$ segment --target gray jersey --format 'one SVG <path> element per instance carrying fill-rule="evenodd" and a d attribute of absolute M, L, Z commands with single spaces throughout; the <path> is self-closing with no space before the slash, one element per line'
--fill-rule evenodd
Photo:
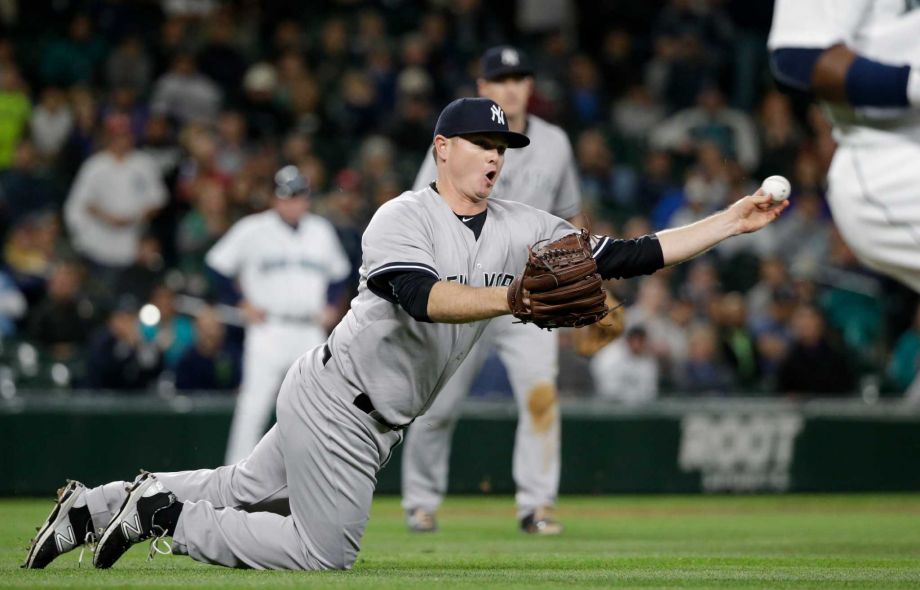
<path fill-rule="evenodd" d="M 332 356 L 328 367 L 337 372 L 341 385 L 369 395 L 375 407 L 387 421 L 393 424 L 407 424 L 424 411 L 467 355 L 489 321 L 460 324 L 429 323 L 416 321 L 395 302 L 372 292 L 367 281 L 385 273 L 400 270 L 415 270 L 429 273 L 440 280 L 457 282 L 475 287 L 507 286 L 524 267 L 529 245 L 541 239 L 555 239 L 576 231 L 566 221 L 521 203 L 489 199 L 487 216 L 479 238 L 457 218 L 443 198 L 430 187 L 418 191 L 407 192 L 381 206 L 372 219 L 363 237 L 363 262 L 360 272 L 359 292 L 346 316 L 329 337 L 329 345 Z"/>
<path fill-rule="evenodd" d="M 565 219 L 570 218 L 581 212 L 581 201 L 579 183 L 571 145 L 563 130 L 534 115 L 528 115 L 525 133 L 531 140 L 531 144 L 525 148 L 506 150 L 504 167 L 490 198 L 506 199 L 523 203 Z M 425 159 L 415 181 L 414 190 L 421 190 L 437 177 L 436 164 L 430 154 Z"/>

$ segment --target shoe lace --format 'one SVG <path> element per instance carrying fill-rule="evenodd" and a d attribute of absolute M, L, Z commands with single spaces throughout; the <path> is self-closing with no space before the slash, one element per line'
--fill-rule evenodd
<path fill-rule="evenodd" d="M 169 534 L 169 530 L 157 525 L 152 525 L 151 530 L 153 534 L 151 541 L 147 559 L 148 562 L 152 560 L 156 554 L 167 555 L 172 554 L 172 547 L 166 538 Z"/>
<path fill-rule="evenodd" d="M 83 560 L 85 551 L 88 545 L 91 554 L 95 553 L 97 543 L 96 542 L 96 536 L 92 530 L 88 530 L 84 537 L 84 543 L 81 547 L 78 560 L 78 567 L 82 567 Z"/>

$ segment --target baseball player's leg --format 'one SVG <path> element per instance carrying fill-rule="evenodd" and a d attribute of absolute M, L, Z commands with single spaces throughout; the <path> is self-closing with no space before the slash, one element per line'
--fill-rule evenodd
<path fill-rule="evenodd" d="M 519 411 L 513 459 L 513 475 L 517 487 L 516 500 L 519 518 L 522 518 L 538 510 L 554 506 L 558 493 L 560 466 L 560 417 L 556 384 L 558 369 L 558 334 L 528 325 L 512 324 L 508 318 L 500 318 L 494 322 L 496 330 L 495 340 L 499 355 L 507 370 Z"/>
<path fill-rule="evenodd" d="M 348 569 L 355 561 L 367 519 L 378 469 L 389 457 L 392 447 L 399 442 L 400 436 L 385 429 L 347 400 L 330 391 L 302 370 L 295 379 L 287 379 L 282 387 L 278 404 L 278 438 L 284 459 L 290 494 L 291 516 L 218 509 L 208 501 L 185 503 L 174 536 L 176 552 L 189 555 L 200 561 L 228 566 L 267 569 Z M 316 358 L 304 362 L 317 363 Z"/>
<path fill-rule="evenodd" d="M 216 507 L 263 509 L 287 513 L 287 482 L 278 437 L 278 430 L 276 425 L 260 441 L 249 457 L 236 464 L 219 468 L 155 474 L 165 487 L 174 493 L 180 501 L 193 501 L 206 500 Z M 104 528 L 120 508 L 126 497 L 130 482 L 118 481 L 87 490 L 85 496 L 95 531 Z"/>
<path fill-rule="evenodd" d="M 441 503 L 447 487 L 451 440 L 457 420 L 457 408 L 468 393 L 471 385 L 482 365 L 491 346 L 486 333 L 470 352 L 465 360 L 441 391 L 429 409 L 415 420 L 408 430 L 402 457 L 402 506 L 409 513 L 418 509 L 433 513 L 437 510 Z"/>
<path fill-rule="evenodd" d="M 842 145 L 837 149 L 829 174 L 829 187 L 828 198 L 836 225 L 845 241 L 863 263 L 904 283 L 920 293 L 920 209 L 916 197 L 920 176 L 915 165 L 920 157 L 920 148 L 908 141 L 893 138 L 890 143 L 869 147 L 857 147 Z"/>

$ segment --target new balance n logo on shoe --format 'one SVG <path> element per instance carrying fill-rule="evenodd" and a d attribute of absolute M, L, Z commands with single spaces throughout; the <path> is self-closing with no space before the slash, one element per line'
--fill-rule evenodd
<path fill-rule="evenodd" d="M 126 520 L 121 523 L 123 534 L 126 539 L 136 539 L 142 535 L 142 529 L 138 513 L 135 513 L 133 519 L 134 523 L 133 526 Z M 134 535 L 129 534 L 129 530 L 133 531 Z"/>
<path fill-rule="evenodd" d="M 55 542 L 59 553 L 63 553 L 73 548 L 76 544 L 76 538 L 72 526 L 68 525 L 67 528 L 67 532 L 68 536 L 66 536 L 60 532 L 55 532 Z M 68 543 L 65 547 L 64 543 Z"/>

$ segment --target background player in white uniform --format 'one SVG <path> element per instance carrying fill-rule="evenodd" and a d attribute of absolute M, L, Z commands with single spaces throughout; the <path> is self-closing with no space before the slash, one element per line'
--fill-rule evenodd
<path fill-rule="evenodd" d="M 920 0 L 777 0 L 769 43 L 776 78 L 787 85 L 810 92 L 828 102 L 838 145 L 829 174 L 829 202 L 837 227 L 855 254 L 867 265 L 894 277 L 920 293 L 920 110 Z"/>
<path fill-rule="evenodd" d="M 243 297 L 239 304 L 247 323 L 244 347 L 242 380 L 232 423 L 225 462 L 231 464 L 247 457 L 266 430 L 280 382 L 293 361 L 307 350 L 323 342 L 329 330 L 337 320 L 338 306 L 330 301 L 330 286 L 334 296 L 336 285 L 348 277 L 351 267 L 332 225 L 322 217 L 309 213 L 309 184 L 294 166 L 286 166 L 276 173 L 273 209 L 239 220 L 206 255 L 208 267 L 223 276 L 237 279 Z"/>
<path fill-rule="evenodd" d="M 527 246 L 540 239 L 556 239 L 575 231 L 566 221 L 518 202 L 487 199 L 501 170 L 505 148 L 527 146 L 527 137 L 508 131 L 501 108 L 489 99 L 456 100 L 442 111 L 435 131 L 439 175 L 431 187 L 398 196 L 377 210 L 363 237 L 363 262 L 358 296 L 325 345 L 314 348 L 294 363 L 281 385 L 277 405 L 278 423 L 264 436 L 247 460 L 217 469 L 141 476 L 127 491 L 122 481 L 90 489 L 71 481 L 31 547 L 25 567 L 43 567 L 59 555 L 99 535 L 94 557 L 95 567 L 111 567 L 132 544 L 148 538 L 173 535 L 173 551 L 206 563 L 266 569 L 345 569 L 354 565 L 370 508 L 377 472 L 402 438 L 402 429 L 425 411 L 463 361 L 492 318 L 509 314 L 507 286 L 526 264 Z M 724 211 L 692 225 L 628 241 L 598 236 L 593 254 L 603 277 L 642 275 L 696 255 L 732 235 L 757 230 L 776 218 L 786 205 L 772 203 L 769 194 L 743 198 Z M 287 497 L 291 515 L 236 509 Z M 461 217 L 474 217 L 476 223 L 462 222 Z"/>
<path fill-rule="evenodd" d="M 439 395 L 437 401 L 409 430 L 403 454 L 402 473 L 403 504 L 410 530 L 422 532 L 436 530 L 435 514 L 446 492 L 451 439 L 457 421 L 459 404 L 465 397 L 488 355 L 496 349 L 507 371 L 518 407 L 518 420 L 513 459 L 513 476 L 517 486 L 516 502 L 522 530 L 539 534 L 554 534 L 562 531 L 550 512 L 558 495 L 560 467 L 560 416 L 558 410 L 556 385 L 558 370 L 558 332 L 542 330 L 532 325 L 515 325 L 513 317 L 509 316 L 492 322 L 487 332 Z M 507 153 L 502 174 L 494 188 L 494 197 L 521 202 L 569 221 L 576 226 L 583 226 L 578 176 L 570 142 L 564 130 L 528 113 L 527 108 L 533 88 L 533 70 L 526 55 L 513 47 L 499 46 L 486 51 L 480 61 L 479 95 L 493 100 L 502 107 L 510 130 L 526 134 L 532 142 L 530 146 Z M 434 157 L 428 157 L 423 163 L 413 188 L 420 191 L 435 179 L 437 172 Z"/>

